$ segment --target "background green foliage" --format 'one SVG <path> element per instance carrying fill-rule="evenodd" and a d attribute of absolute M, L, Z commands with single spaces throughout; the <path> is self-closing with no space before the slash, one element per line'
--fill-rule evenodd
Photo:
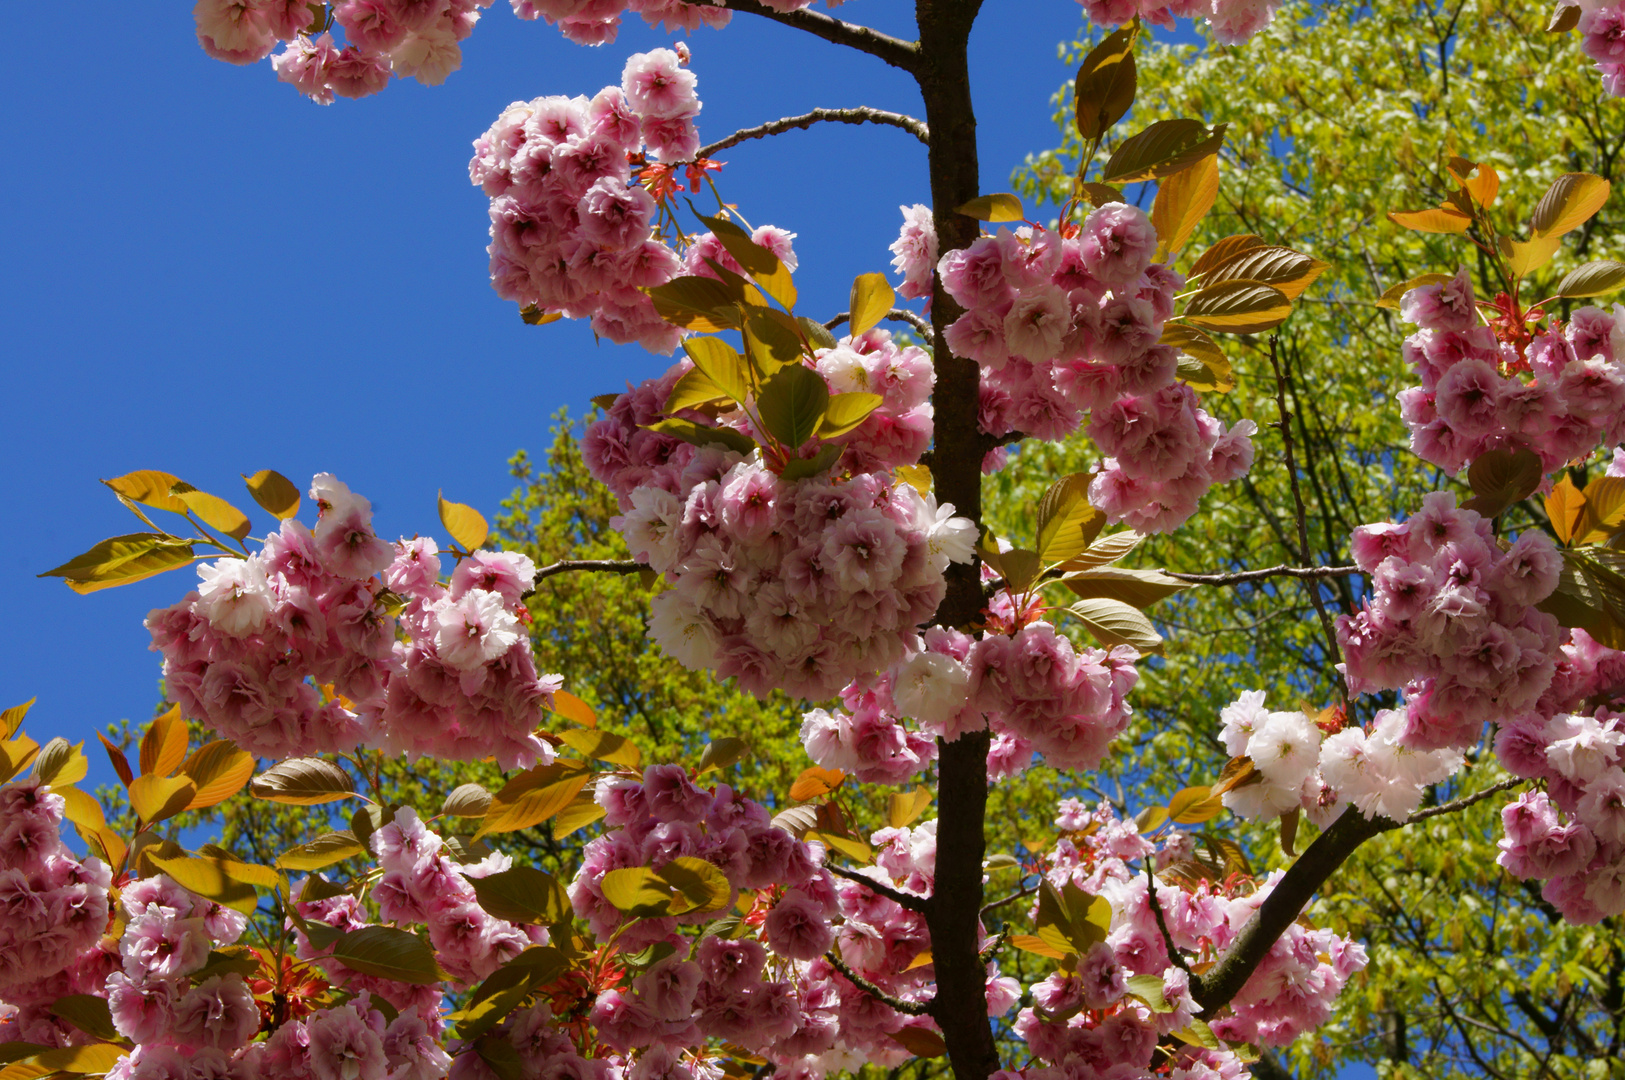
<path fill-rule="evenodd" d="M 1494 295 L 1484 262 L 1463 237 L 1420 236 L 1387 222 L 1385 212 L 1437 205 L 1452 184 L 1442 165 L 1452 153 L 1493 164 L 1502 176 L 1501 221 L 1521 224 L 1557 174 L 1584 171 L 1615 179 L 1625 131 L 1574 36 L 1543 33 L 1547 10 L 1533 5 L 1332 1 L 1290 4 L 1244 49 L 1153 44 L 1138 52 L 1140 93 L 1127 131 L 1175 114 L 1229 123 L 1218 203 L 1181 259 L 1182 268 L 1216 238 L 1248 231 L 1331 263 L 1279 334 L 1278 350 L 1307 516 L 1309 549 L 1300 551 L 1274 396 L 1278 390 L 1264 339 L 1231 350 L 1240 386 L 1224 399 L 1208 394 L 1205 406 L 1228 422 L 1246 416 L 1259 422 L 1258 458 L 1248 478 L 1208 495 L 1200 514 L 1176 534 L 1143 546 L 1130 562 L 1192 572 L 1276 565 L 1347 565 L 1347 536 L 1357 524 L 1404 516 L 1431 490 L 1463 487 L 1413 456 L 1393 395 L 1417 381 L 1401 361 L 1402 321 L 1371 303 L 1388 288 L 1426 271 L 1472 266 L 1481 297 Z M 1339 998 L 1336 1022 L 1281 1057 L 1297 1076 L 1327 1075 L 1349 1059 L 1375 1062 L 1383 1073 L 1434 1076 L 1619 1076 L 1625 945 L 1615 919 L 1599 929 L 1563 926 L 1537 893 L 1494 866 L 1498 800 L 1372 841 L 1344 868 L 1315 914 L 1367 942 L 1372 967 Z M 1214 739 L 1218 710 L 1244 690 L 1264 688 L 1273 708 L 1336 703 L 1341 686 L 1305 584 L 1280 579 L 1260 587 L 1191 590 L 1152 609 L 1171 637 L 1167 658 L 1143 666 L 1132 753 L 1113 758 L 1113 770 L 1158 791 L 1215 778 L 1224 758 Z M 995 520 L 1014 529 L 1049 479 L 1099 459 L 1086 439 L 1023 448 L 1016 464 L 989 483 Z M 1024 194 L 1065 201 L 1081 148 L 1072 126 L 1070 85 L 1057 96 L 1061 146 L 1032 157 L 1016 179 Z M 1617 197 L 1535 279 L 1546 290 L 1574 264 L 1625 252 L 1625 214 Z M 1444 801 L 1500 778 L 1490 759 L 1434 797 Z M 1353 609 L 1362 578 L 1328 584 L 1324 596 L 1333 614 Z M 1269 830 L 1252 829 L 1249 848 L 1266 865 L 1283 861 Z M 1525 504 L 1504 524 L 1545 526 L 1538 509 Z M 1074 66 L 1093 43 L 1084 40 L 1067 53 Z"/>

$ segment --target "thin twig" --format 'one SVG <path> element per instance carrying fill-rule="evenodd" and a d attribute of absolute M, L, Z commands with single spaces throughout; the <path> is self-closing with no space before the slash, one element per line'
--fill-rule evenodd
<path fill-rule="evenodd" d="M 929 904 L 929 898 L 901 891 L 867 876 L 832 864 L 826 864 L 825 868 L 836 875 L 866 887 L 872 891 L 893 901 L 905 908 L 924 915 Z"/>
<path fill-rule="evenodd" d="M 1190 979 L 1193 996 L 1199 992 L 1200 978 L 1191 969 L 1181 952 L 1174 943 L 1156 892 L 1156 881 L 1151 860 L 1147 858 L 1142 860 L 1144 864 L 1148 883 L 1148 900 L 1158 926 L 1161 932 L 1169 960 L 1184 971 Z"/>
<path fill-rule="evenodd" d="M 922 143 L 929 145 L 929 129 L 925 123 L 907 115 L 868 107 L 837 108 L 816 108 L 805 114 L 772 121 L 750 128 L 742 129 L 697 151 L 695 158 L 709 158 L 742 142 L 766 137 L 796 129 L 807 129 L 820 122 L 855 124 L 871 123 L 897 127 L 912 135 Z"/>
<path fill-rule="evenodd" d="M 1305 563 L 1311 560 L 1307 526 L 1307 516 L 1294 459 L 1290 420 L 1286 399 L 1286 381 L 1279 362 L 1278 351 L 1278 335 L 1272 334 L 1269 340 L 1269 354 L 1277 385 L 1278 426 L 1282 436 L 1284 459 L 1294 500 L 1299 543 L 1299 561 Z M 1341 658 L 1333 623 L 1326 609 L 1318 585 L 1312 583 L 1307 586 L 1327 639 L 1331 657 Z"/>
<path fill-rule="evenodd" d="M 980 910 L 983 917 L 1000 907 L 1020 899 L 1035 894 L 1040 886 L 1036 885 L 1018 890 L 985 905 Z"/>
<path fill-rule="evenodd" d="M 877 57 L 891 65 L 913 73 L 918 63 L 919 51 L 918 44 L 900 40 L 865 26 L 848 23 L 824 14 L 807 10 L 779 12 L 755 0 L 724 0 L 723 6 L 730 10 L 751 13 L 779 23 L 800 29 L 833 43 L 845 45 Z M 691 3 L 705 3 L 708 7 L 710 0 L 687 0 Z"/>
<path fill-rule="evenodd" d="M 884 317 L 891 321 L 906 322 L 919 333 L 928 338 L 932 335 L 932 328 L 928 322 L 916 313 L 907 309 L 895 308 L 887 312 Z M 826 329 L 833 330 L 850 319 L 850 312 L 843 311 L 825 322 Z"/>
<path fill-rule="evenodd" d="M 1501 792 L 1508 790 L 1525 782 L 1524 778 L 1514 777 L 1494 784 L 1483 790 L 1452 802 L 1420 810 L 1409 816 L 1404 824 L 1412 824 L 1430 818 L 1460 811 Z"/>
<path fill-rule="evenodd" d="M 852 969 L 834 950 L 826 953 L 826 958 L 838 972 L 859 989 L 877 1000 L 899 1012 L 915 1016 L 928 1015 L 932 1002 L 907 1002 L 886 993 Z"/>
<path fill-rule="evenodd" d="M 535 580 L 539 581 L 561 573 L 580 571 L 603 572 L 621 574 L 633 573 L 650 568 L 645 564 L 628 560 L 563 560 L 538 569 L 535 574 Z"/>
<path fill-rule="evenodd" d="M 1269 568 L 1229 573 L 1198 574 L 1163 571 L 1168 576 L 1192 583 L 1216 586 L 1240 584 L 1276 577 L 1288 577 L 1304 579 L 1331 578 L 1363 573 L 1358 566 L 1316 567 L 1296 567 L 1283 564 Z"/>

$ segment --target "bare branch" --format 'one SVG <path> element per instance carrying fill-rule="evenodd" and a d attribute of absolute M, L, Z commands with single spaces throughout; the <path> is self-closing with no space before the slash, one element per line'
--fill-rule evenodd
<path fill-rule="evenodd" d="M 1229 573 L 1197 574 L 1162 571 L 1168 576 L 1196 584 L 1219 586 L 1241 584 L 1276 577 L 1287 577 L 1307 579 L 1339 577 L 1363 573 L 1358 566 L 1318 567 L 1292 567 L 1285 564 L 1267 568 Z"/>
<path fill-rule="evenodd" d="M 916 313 L 907 309 L 895 308 L 886 313 L 885 318 L 891 321 L 907 323 L 923 336 L 928 337 L 932 334 L 932 328 L 925 319 Z M 832 330 L 850 319 L 850 312 L 842 312 L 823 323 L 826 328 Z"/>
<path fill-rule="evenodd" d="M 1156 890 L 1157 885 L 1151 860 L 1143 859 L 1148 885 L 1148 901 L 1162 936 L 1169 959 L 1189 976 L 1193 996 L 1199 992 L 1200 977 L 1193 973 L 1186 960 L 1172 939 Z"/>
<path fill-rule="evenodd" d="M 537 581 L 562 573 L 579 571 L 602 572 L 620 574 L 633 573 L 650 568 L 645 564 L 634 561 L 606 560 L 563 560 L 538 569 L 535 575 Z"/>
<path fill-rule="evenodd" d="M 828 15 L 807 10 L 788 12 L 778 12 L 755 0 L 725 0 L 721 5 L 730 10 L 749 13 L 802 30 L 836 44 L 844 45 L 877 57 L 892 66 L 914 74 L 919 56 L 918 44 L 900 40 L 865 26 L 845 22 Z M 702 0 L 688 0 L 694 4 Z"/>
<path fill-rule="evenodd" d="M 981 914 L 984 916 L 1000 907 L 1033 894 L 1038 891 L 1039 885 L 1035 885 L 1030 887 L 1019 889 L 997 900 L 985 904 L 981 909 Z"/>
<path fill-rule="evenodd" d="M 713 157 L 717 153 L 743 142 L 766 137 L 796 129 L 807 129 L 820 122 L 834 122 L 852 124 L 872 123 L 897 127 L 913 135 L 922 143 L 929 146 L 929 130 L 925 123 L 909 116 L 868 107 L 855 107 L 838 109 L 817 108 L 803 115 L 784 118 L 737 131 L 721 140 L 701 148 L 695 155 L 696 159 Z"/>
<path fill-rule="evenodd" d="M 921 914 L 926 912 L 930 898 L 901 891 L 867 876 L 832 864 L 826 864 L 825 868 L 835 875 L 857 883 L 911 911 Z"/>
<path fill-rule="evenodd" d="M 1494 784 L 1483 790 L 1448 803 L 1423 809 L 1409 816 L 1404 824 L 1411 824 L 1430 818 L 1460 811 L 1496 794 L 1508 790 L 1525 782 L 1524 778 L 1514 777 Z"/>
<path fill-rule="evenodd" d="M 877 1000 L 899 1012 L 914 1016 L 929 1015 L 932 1002 L 907 1002 L 889 995 L 852 969 L 834 950 L 826 953 L 826 958 L 838 972 L 859 989 Z"/>

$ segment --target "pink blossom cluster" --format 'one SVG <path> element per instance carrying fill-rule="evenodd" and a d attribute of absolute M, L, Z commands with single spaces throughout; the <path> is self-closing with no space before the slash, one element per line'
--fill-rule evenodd
<path fill-rule="evenodd" d="M 1599 0 L 1586 0 L 1575 5 L 1583 8 L 1577 27 L 1582 35 L 1581 50 L 1594 62 L 1606 92 L 1613 96 L 1625 96 L 1625 3 L 1604 3 Z"/>
<path fill-rule="evenodd" d="M 126 883 L 119 894 L 125 925 L 117 947 L 121 966 L 106 977 L 105 994 L 115 1029 L 136 1047 L 107 1074 L 114 1080 L 165 1080 L 190 1077 L 247 1078 L 257 1075 L 250 1060 L 262 1051 L 251 1043 L 261 1030 L 261 1012 L 252 990 L 237 971 L 205 972 L 214 949 L 234 944 L 246 929 L 247 919 L 242 913 L 196 895 L 162 874 Z"/>
<path fill-rule="evenodd" d="M 1399 742 L 1413 750 L 1466 749 L 1476 743 L 1484 725 L 1534 710 L 1553 681 L 1562 632 L 1555 618 L 1533 607 L 1556 589 L 1561 568 L 1560 554 L 1543 534 L 1528 529 L 1504 552 L 1487 521 L 1474 511 L 1456 507 L 1453 493 L 1435 492 L 1424 497 L 1422 508 L 1404 522 L 1367 525 L 1355 529 L 1350 547 L 1357 566 L 1371 577 L 1371 594 L 1356 614 L 1337 619 L 1337 635 L 1344 659 L 1343 671 L 1351 694 L 1388 688 L 1406 691 L 1406 723 Z"/>
<path fill-rule="evenodd" d="M 845 710 L 816 709 L 804 715 L 800 736 L 811 758 L 820 765 L 853 773 L 859 781 L 899 784 L 920 771 L 936 756 L 936 738 L 954 740 L 967 731 L 989 729 L 995 734 L 989 757 L 990 779 L 1012 776 L 1028 767 L 1037 753 L 1054 769 L 1082 771 L 1097 768 L 1111 742 L 1125 728 L 1133 710 L 1125 699 L 1137 680 L 1136 651 L 1126 647 L 1077 649 L 1048 622 L 1034 621 L 1010 634 L 991 633 L 979 639 L 952 629 L 933 627 L 924 632 L 920 648 L 883 674 L 854 682 L 841 692 Z M 901 722 L 904 718 L 916 722 L 912 731 Z"/>
<path fill-rule="evenodd" d="M 167 692 L 188 718 L 199 720 L 257 756 L 275 758 L 343 750 L 366 744 L 411 754 L 463 759 L 496 756 L 505 769 L 551 760 L 551 749 L 533 734 L 561 679 L 536 675 L 520 598 L 533 584 L 534 565 L 521 554 L 477 552 L 462 562 L 443 587 L 435 542 L 423 539 L 389 545 L 372 531 L 370 503 L 328 474 L 319 474 L 310 490 L 321 512 L 314 531 L 289 518 L 248 558 L 224 558 L 198 568 L 202 586 L 169 608 L 155 610 L 146 619 L 155 649 L 162 651 Z M 397 619 L 390 614 L 391 600 L 406 600 L 399 624 L 409 641 L 397 641 Z"/>
<path fill-rule="evenodd" d="M 917 640 L 916 627 L 930 619 L 945 591 L 943 573 L 950 560 L 970 561 L 975 531 L 948 506 L 895 480 L 884 467 L 919 451 L 916 438 L 904 433 L 912 423 L 929 432 L 930 368 L 916 350 L 898 350 L 884 333 L 872 333 L 820 354 L 818 368 L 835 388 L 866 384 L 887 403 L 839 441 L 853 462 L 816 476 L 786 482 L 757 453 L 749 457 L 714 446 L 699 448 L 647 428 L 661 418 L 672 387 L 691 366 L 688 360 L 618 397 L 607 417 L 590 427 L 582 447 L 588 466 L 619 498 L 624 513 L 611 520 L 637 558 L 648 562 L 672 586 L 652 600 L 649 635 L 670 655 L 692 669 L 713 668 L 760 697 L 778 688 L 794 696 L 826 699 L 859 675 L 885 668 L 904 657 Z M 749 427 L 746 410 L 735 410 L 723 422 Z M 815 438 L 797 451 L 809 457 L 822 445 Z"/>
<path fill-rule="evenodd" d="M 1269 24 L 1280 5 L 1279 0 L 1151 0 L 1079 0 L 1090 20 L 1105 26 L 1122 26 L 1137 16 L 1147 22 L 1171 29 L 1176 18 L 1205 19 L 1215 40 L 1225 45 L 1241 45 Z"/>
<path fill-rule="evenodd" d="M 1090 499 L 1113 523 L 1126 522 L 1143 533 L 1171 532 L 1191 516 L 1208 488 L 1237 478 L 1251 467 L 1253 422 L 1241 421 L 1228 430 L 1201 408 L 1193 390 L 1177 381 L 1178 350 L 1161 342 L 1164 322 L 1174 314 L 1174 295 L 1184 280 L 1167 265 L 1152 262 L 1158 239 L 1148 217 L 1136 207 L 1114 202 L 1091 211 L 1075 238 L 1028 227 L 984 237 L 943 257 L 936 267 L 945 289 L 967 312 L 948 327 L 946 342 L 959 355 L 977 360 L 983 369 L 979 426 L 990 435 L 1020 434 L 1050 440 L 1063 438 L 1090 417 L 1089 432 L 1107 458 L 1090 486 Z M 918 235 L 928 222 L 909 218 L 896 247 L 906 282 L 930 280 L 919 259 L 928 248 Z"/>
<path fill-rule="evenodd" d="M 304 0 L 196 0 L 194 15 L 198 39 L 208 56 L 236 64 L 251 64 L 270 56 L 278 43 L 286 42 L 284 50 L 272 59 L 276 76 L 320 104 L 331 104 L 337 96 L 357 99 L 383 90 L 392 74 L 414 78 L 427 85 L 440 85 L 462 62 L 460 43 L 470 35 L 482 9 L 493 0 L 341 0 L 332 6 L 333 20 L 345 34 L 342 48 L 322 25 L 313 21 L 313 6 Z"/>
<path fill-rule="evenodd" d="M 511 0 L 515 12 L 523 19 L 543 18 L 550 24 L 556 24 L 567 39 L 582 45 L 598 45 L 613 42 L 617 37 L 622 15 L 630 11 L 641 15 L 648 24 L 669 31 L 692 31 L 701 27 L 720 28 L 728 23 L 731 13 L 721 6 L 721 0 L 568 0 Z M 763 0 L 764 7 L 783 14 L 810 7 L 814 0 Z M 824 0 L 829 7 L 838 6 L 844 0 Z"/>
<path fill-rule="evenodd" d="M 1412 449 L 1424 460 L 1455 473 L 1489 450 L 1527 448 L 1539 456 L 1547 473 L 1600 444 L 1614 444 L 1625 438 L 1625 313 L 1617 304 L 1612 314 L 1592 306 L 1574 310 L 1567 323 L 1536 335 L 1521 354 L 1517 346 L 1498 340 L 1494 329 L 1481 320 L 1467 269 L 1448 281 L 1411 290 L 1402 299 L 1401 314 L 1420 329 L 1404 341 L 1404 357 L 1422 378 L 1422 385 L 1399 392 L 1401 411 L 1412 432 Z"/>
<path fill-rule="evenodd" d="M 1147 1069 L 1160 1037 L 1186 1028 L 1201 1010 L 1191 994 L 1189 976 L 1169 958 L 1167 939 L 1192 963 L 1214 959 L 1226 949 L 1281 877 L 1278 871 L 1251 889 L 1229 889 L 1207 878 L 1182 886 L 1158 880 L 1156 898 L 1169 932 L 1166 940 L 1151 904 L 1146 874 L 1129 863 L 1156 858 L 1158 846 L 1103 804 L 1091 813 L 1075 799 L 1064 799 L 1057 825 L 1067 833 L 1047 855 L 1046 880 L 1059 891 L 1069 884 L 1110 902 L 1110 931 L 1080 959 L 1074 971 L 1056 971 L 1032 988 L 1034 1005 L 1021 1010 L 1013 1026 L 1042 1064 L 1022 1071 L 1027 1080 L 1062 1080 L 1086 1069 L 1102 1075 L 1113 1069 Z M 1224 1014 L 1209 1020 L 1213 1032 L 1226 1042 L 1283 1045 L 1326 1022 L 1338 992 L 1367 962 L 1361 945 L 1298 921 L 1277 941 Z M 1240 1061 L 1228 1050 L 1205 1050 L 1189 1044 L 1177 1052 L 1169 1075 L 1184 1078 L 1246 1075 Z M 1136 975 L 1161 979 L 1160 995 L 1169 1010 L 1159 1012 L 1128 983 Z M 1161 842 L 1172 853 L 1182 852 L 1188 837 L 1176 830 Z"/>
<path fill-rule="evenodd" d="M 1407 714 L 1401 710 L 1380 710 L 1369 731 L 1355 724 L 1327 734 L 1302 711 L 1269 711 L 1264 706 L 1264 691 L 1249 691 L 1221 711 L 1221 740 L 1233 758 L 1246 757 L 1253 765 L 1254 777 L 1222 794 L 1223 805 L 1242 818 L 1271 818 L 1298 809 L 1321 829 L 1329 826 L 1352 802 L 1369 820 L 1380 815 L 1401 823 L 1420 806 L 1426 788 L 1455 774 L 1465 761 L 1461 754 L 1449 749 L 1417 750 L 1402 743 Z"/>
<path fill-rule="evenodd" d="M 1602 707 L 1590 713 L 1560 713 L 1544 720 L 1538 715 L 1525 715 L 1503 726 L 1495 745 L 1501 763 L 1516 775 L 1541 782 L 1545 790 L 1528 791 L 1502 810 L 1504 833 L 1497 862 L 1519 878 L 1544 879 L 1543 895 L 1569 922 L 1591 924 L 1625 911 L 1625 756 L 1625 715 Z M 1623 658 L 1615 652 L 1608 662 L 1618 670 Z"/>
<path fill-rule="evenodd" d="M 106 974 L 96 945 L 108 927 L 110 871 L 94 857 L 79 861 L 60 839 L 64 808 L 63 797 L 31 782 L 0 786 L 0 1041 L 22 1041 L 54 1046 L 67 1043 L 71 1031 L 49 1012 L 49 1005 L 65 994 L 95 991 Z"/>
<path fill-rule="evenodd" d="M 670 354 L 682 332 L 660 318 L 642 289 L 660 286 L 684 272 L 714 275 L 698 255 L 720 253 L 720 245 L 696 244 L 689 265 L 656 235 L 660 209 L 656 197 L 633 180 L 630 156 L 645 153 L 668 163 L 692 158 L 700 146 L 694 120 L 701 108 L 694 75 L 686 66 L 687 50 L 656 49 L 628 59 L 620 87 L 605 87 L 594 98 L 553 96 L 511 104 L 475 143 L 469 178 L 491 198 L 490 263 L 492 285 L 502 298 L 575 318 L 589 318 L 594 332 L 617 343 L 637 342 L 654 352 Z M 758 242 L 789 254 L 787 233 L 763 227 L 755 234 Z M 677 0 L 688 11 L 702 10 Z"/>

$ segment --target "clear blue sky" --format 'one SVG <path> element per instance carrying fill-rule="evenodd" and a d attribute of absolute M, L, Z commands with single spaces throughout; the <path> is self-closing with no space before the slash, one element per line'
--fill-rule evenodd
<path fill-rule="evenodd" d="M 319 108 L 274 79 L 268 62 L 242 69 L 207 59 L 196 46 L 188 4 L 33 5 L 15 12 L 27 43 L 1 70 L 0 215 L 6 403 L 0 442 L 9 473 L 1 534 L 0 707 L 38 695 L 30 733 L 89 738 L 107 722 L 149 715 L 160 675 L 141 618 L 190 589 L 189 570 L 81 598 L 38 574 L 108 536 L 142 528 L 96 480 L 140 468 L 160 468 L 254 510 L 238 474 L 273 467 L 299 482 L 329 470 L 372 499 L 383 536 L 437 531 L 436 492 L 490 511 L 512 489 L 504 464 L 516 448 L 543 449 L 552 412 L 661 371 L 667 360 L 594 341 L 583 323 L 528 328 L 486 282 L 486 198 L 465 179 L 471 142 L 512 99 L 592 92 L 617 81 L 627 55 L 669 41 L 630 19 L 617 43 L 592 50 L 571 45 L 545 24 L 521 22 L 499 1 L 465 44 L 465 66 L 438 89 L 399 81 L 374 98 Z M 799 283 L 808 311 L 840 311 L 854 274 L 887 268 L 901 204 L 927 200 L 923 149 L 895 128 L 830 126 L 732 149 L 720 183 L 752 220 L 798 231 Z M 691 38 L 703 102 L 702 139 L 817 106 L 873 105 L 918 114 L 912 83 L 877 61 L 745 15 L 728 28 Z M 1069 0 L 988 0 L 973 56 L 985 190 L 1005 190 L 1014 165 L 1055 141 L 1049 97 L 1068 77 L 1056 49 L 1081 28 L 1081 9 Z M 841 15 L 907 34 L 913 4 L 873 0 L 844 5 Z M 267 515 L 254 513 L 255 536 L 269 530 Z"/>

